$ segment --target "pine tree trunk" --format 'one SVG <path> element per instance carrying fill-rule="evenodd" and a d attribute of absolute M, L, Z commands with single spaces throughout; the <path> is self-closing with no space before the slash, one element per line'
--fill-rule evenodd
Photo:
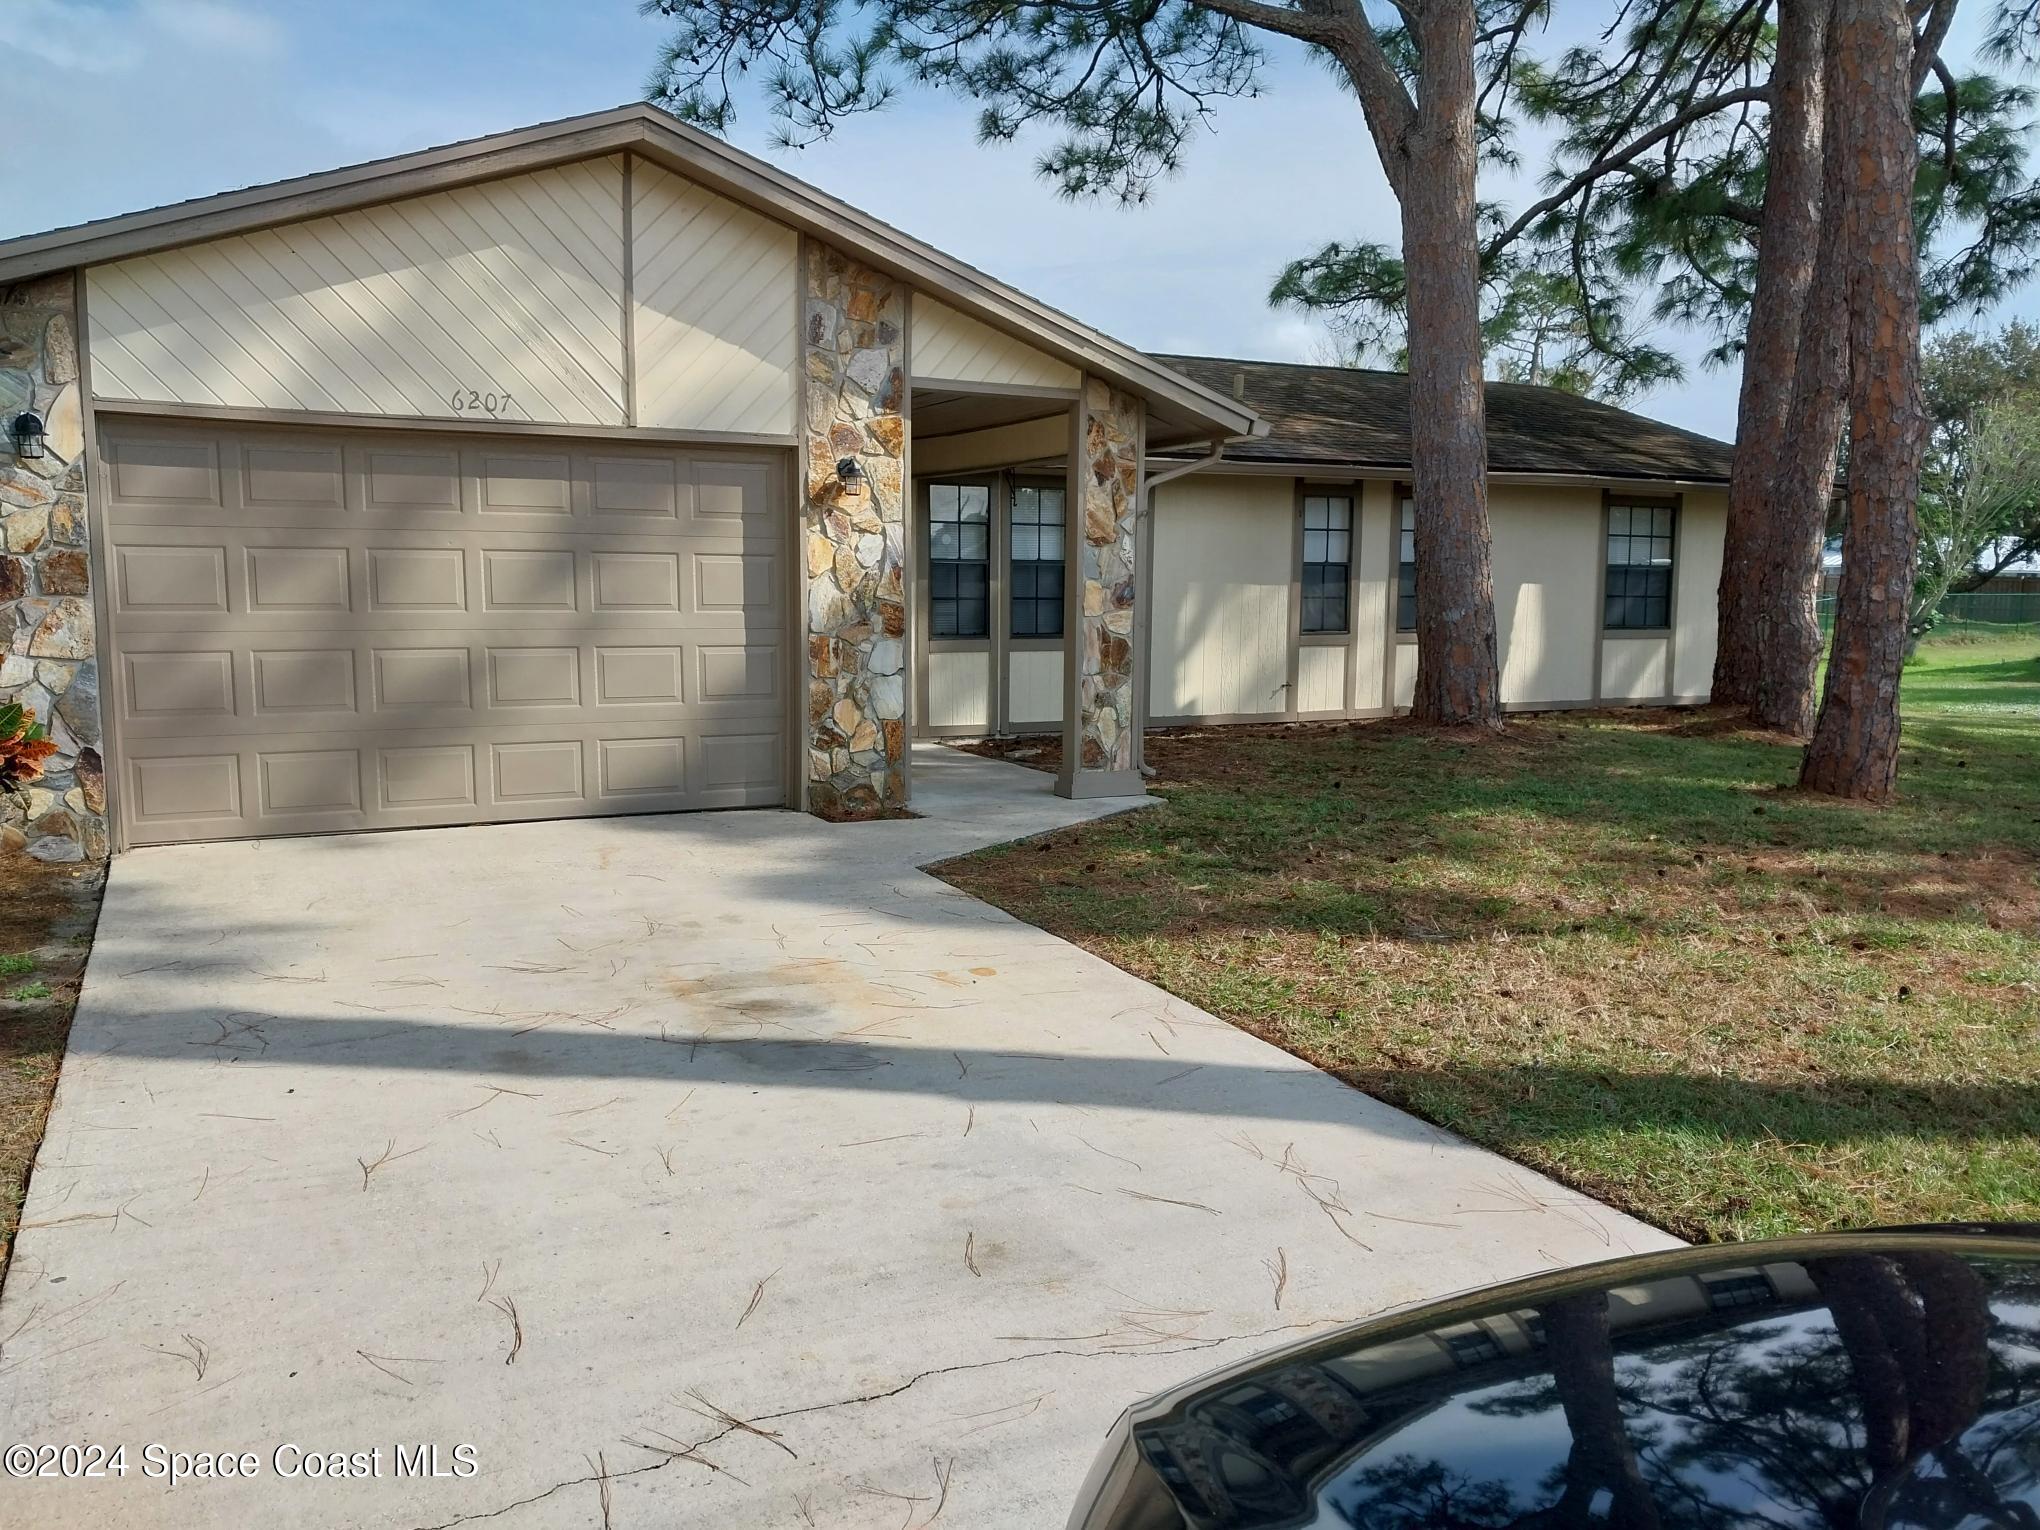
<path fill-rule="evenodd" d="M 1431 724 L 1500 726 L 1501 714 L 1487 501 L 1487 452 L 1482 371 L 1476 180 L 1474 12 L 1471 0 L 1435 0 L 1416 13 L 1423 76 L 1400 194 L 1407 295 L 1416 551 L 1418 664 L 1413 711 L 1417 719 Z"/>
<path fill-rule="evenodd" d="M 1714 701 L 1750 707 L 1756 700 L 1760 655 L 1754 617 L 1784 455 L 1802 323 L 1820 236 L 1822 100 L 1822 56 L 1830 0 L 1780 0 L 1777 49 L 1772 72 L 1768 169 L 1741 387 L 1717 611 L 1718 633 L 1712 692 Z"/>
<path fill-rule="evenodd" d="M 1655 1530 L 1663 1522 L 1624 1416 L 1615 1370 L 1608 1295 L 1599 1293 L 1562 1298 L 1542 1307 L 1553 1382 L 1572 1441 L 1564 1471 L 1566 1495 L 1579 1507 L 1579 1523 L 1591 1522 L 1590 1504 L 1603 1492 L 1612 1500 L 1607 1521 L 1634 1530 Z"/>
<path fill-rule="evenodd" d="M 1814 687 L 1822 644 L 1816 602 L 1840 439 L 1847 413 L 1850 354 L 1847 325 L 1847 254 L 1841 205 L 1847 182 L 1841 154 L 1823 155 L 1817 245 L 1802 303 L 1789 410 L 1756 553 L 1756 575 L 1744 619 L 1754 662 L 1749 708 L 1754 722 L 1802 738 L 1812 731 L 1815 708 Z M 1822 142 L 1834 144 L 1846 104 L 1832 91 L 1824 92 Z M 1826 22 L 1831 43 L 1833 14 L 1831 2 Z"/>
<path fill-rule="evenodd" d="M 1811 790 L 1874 801 L 1889 799 L 1895 786 L 1900 738 L 1898 693 L 1906 641 L 1906 617 L 1917 548 L 1916 502 L 1927 429 L 1919 375 L 1919 279 L 1912 201 L 1918 147 L 1911 112 L 1912 35 L 1904 0 L 1837 0 L 1830 42 L 1830 80 L 1839 104 L 1828 152 L 1840 154 L 1845 178 L 1841 211 L 1851 365 L 1848 507 L 1833 647 L 1819 717 L 1802 767 L 1801 784 Z"/>

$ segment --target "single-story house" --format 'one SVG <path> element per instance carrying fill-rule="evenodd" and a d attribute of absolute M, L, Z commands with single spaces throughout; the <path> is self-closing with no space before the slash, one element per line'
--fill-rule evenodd
<path fill-rule="evenodd" d="M 1067 795 L 1137 793 L 1142 723 L 1374 716 L 1407 702 L 1412 683 L 1407 391 L 1395 374 L 1141 353 L 648 106 L 638 105 L 0 243 L 0 691 L 48 720 L 60 750 L 0 838 L 49 861 L 168 841 L 767 804 L 861 817 L 907 801 L 914 737 L 1062 728 Z M 1728 453 L 1723 444 L 1537 387 L 1491 388 L 1494 560 L 1506 701 L 1520 707 L 1697 700 L 1707 691 Z"/>

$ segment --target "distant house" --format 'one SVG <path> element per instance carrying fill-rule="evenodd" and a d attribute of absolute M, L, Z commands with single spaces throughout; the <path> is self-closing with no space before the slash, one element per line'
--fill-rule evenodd
<path fill-rule="evenodd" d="M 0 460 L 7 554 L 0 558 L 0 689 L 49 720 L 61 751 L 18 825 L 32 855 L 63 860 L 138 843 L 781 803 L 855 817 L 906 800 L 916 736 L 1063 728 L 1066 794 L 1137 793 L 1143 723 L 1369 716 L 1407 703 L 1414 676 L 1407 388 L 1395 374 L 1141 353 L 654 109 L 640 105 L 0 243 L 0 404 L 16 448 Z M 1494 562 L 1505 701 L 1516 708 L 1699 700 L 1708 689 L 1729 449 L 1720 443 L 1545 389 L 1491 387 Z"/>

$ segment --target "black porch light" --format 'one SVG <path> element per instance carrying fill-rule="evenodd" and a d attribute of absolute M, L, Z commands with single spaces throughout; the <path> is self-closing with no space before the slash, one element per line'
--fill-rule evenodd
<path fill-rule="evenodd" d="M 864 473 L 856 458 L 847 456 L 837 460 L 836 471 L 839 481 L 847 488 L 853 488 L 864 481 Z"/>
<path fill-rule="evenodd" d="M 33 411 L 23 411 L 14 418 L 10 427 L 14 455 L 21 460 L 41 459 L 45 454 L 46 428 L 42 418 Z"/>

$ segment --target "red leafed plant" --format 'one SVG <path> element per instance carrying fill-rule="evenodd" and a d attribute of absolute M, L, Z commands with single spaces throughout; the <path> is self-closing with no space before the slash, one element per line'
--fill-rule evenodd
<path fill-rule="evenodd" d="M 36 721 L 33 712 L 18 702 L 0 703 L 0 792 L 13 797 L 42 774 L 43 761 L 56 752 L 56 745 Z"/>

